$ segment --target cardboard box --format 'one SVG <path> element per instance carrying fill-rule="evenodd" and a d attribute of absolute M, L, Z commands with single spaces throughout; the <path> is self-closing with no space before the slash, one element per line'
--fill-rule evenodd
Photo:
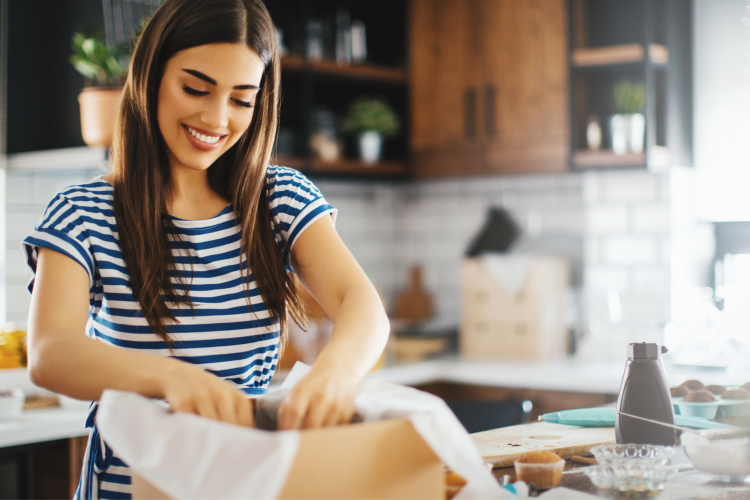
<path fill-rule="evenodd" d="M 481 263 L 481 258 L 466 259 L 462 265 L 460 349 L 461 354 L 476 357 L 495 357 L 536 359 L 543 360 L 565 355 L 568 334 L 565 322 L 566 299 L 570 284 L 570 263 L 565 257 L 542 256 L 529 258 L 528 267 L 519 295 L 512 296 L 494 279 Z"/>
<path fill-rule="evenodd" d="M 444 469 L 441 462 L 407 419 L 395 419 L 376 422 L 356 424 L 301 431 L 299 448 L 285 485 L 279 499 L 445 499 Z M 153 499 L 169 499 L 165 494 L 134 473 L 132 480 L 132 496 L 134 500 Z"/>

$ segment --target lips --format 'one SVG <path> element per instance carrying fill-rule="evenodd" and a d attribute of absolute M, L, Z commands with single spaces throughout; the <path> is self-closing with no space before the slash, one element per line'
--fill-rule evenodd
<path fill-rule="evenodd" d="M 181 124 L 188 140 L 192 145 L 198 149 L 206 151 L 214 150 L 221 146 L 227 134 L 217 134 L 183 124 Z"/>

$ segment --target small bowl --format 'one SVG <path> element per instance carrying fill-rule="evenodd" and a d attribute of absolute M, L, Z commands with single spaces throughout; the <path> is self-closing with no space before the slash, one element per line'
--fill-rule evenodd
<path fill-rule="evenodd" d="M 720 406 L 720 410 L 724 416 L 737 417 L 750 416 L 750 400 L 742 400 L 720 399 L 719 402 Z"/>
<path fill-rule="evenodd" d="M 682 401 L 677 403 L 681 415 L 686 416 L 690 416 L 701 417 L 710 420 L 714 419 L 718 410 L 719 405 L 719 401 L 709 402 L 686 402 Z"/>
<path fill-rule="evenodd" d="M 671 468 L 647 464 L 610 464 L 590 467 L 583 470 L 604 497 L 615 499 L 649 499 L 654 497 L 666 488 L 667 481 L 678 472 Z"/>
<path fill-rule="evenodd" d="M 622 445 L 605 445 L 592 447 L 590 451 L 595 457 L 600 464 L 615 464 L 619 463 L 628 464 L 642 464 L 667 465 L 671 457 L 674 453 L 674 448 L 670 447 L 650 445 L 626 444 Z"/>
<path fill-rule="evenodd" d="M 750 438 L 746 437 L 736 439 L 710 440 L 704 436 L 683 432 L 680 437 L 685 453 L 697 470 L 718 480 L 729 482 L 743 482 L 750 474 Z"/>
<path fill-rule="evenodd" d="M 563 470 L 565 465 L 565 460 L 561 458 L 558 462 L 548 463 L 523 463 L 517 461 L 514 463 L 517 479 L 523 481 L 528 484 L 533 483 L 540 489 L 550 489 L 560 485 Z"/>
<path fill-rule="evenodd" d="M 22 415 L 25 398 L 24 393 L 21 389 L 2 389 L 0 392 L 0 418 L 14 418 Z"/>

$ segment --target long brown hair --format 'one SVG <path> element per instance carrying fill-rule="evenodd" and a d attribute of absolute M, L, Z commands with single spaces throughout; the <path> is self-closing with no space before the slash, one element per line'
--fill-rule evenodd
<path fill-rule="evenodd" d="M 177 52 L 201 45 L 221 43 L 245 44 L 258 55 L 265 65 L 251 124 L 235 145 L 210 166 L 207 173 L 210 186 L 231 203 L 241 231 L 240 267 L 250 311 L 250 272 L 272 318 L 277 318 L 282 336 L 286 326 L 287 310 L 298 323 L 304 324 L 305 308 L 296 291 L 274 232 L 281 236 L 283 247 L 286 243 L 278 223 L 271 215 L 266 188 L 266 170 L 272 151 L 278 122 L 280 85 L 280 60 L 275 28 L 268 12 L 260 0 L 166 0 L 156 11 L 141 33 L 134 49 L 116 127 L 111 160 L 113 168 L 114 210 L 123 258 L 130 275 L 130 286 L 150 327 L 171 348 L 170 325 L 178 322 L 165 299 L 179 307 L 193 307 L 189 295 L 190 281 L 177 266 L 168 235 L 177 240 L 177 251 L 189 254 L 188 246 L 179 244 L 180 240 L 167 213 L 166 198 L 170 184 L 170 165 L 165 144 L 160 132 L 157 119 L 158 90 L 167 63 Z M 243 268 L 243 255 L 248 260 Z"/>

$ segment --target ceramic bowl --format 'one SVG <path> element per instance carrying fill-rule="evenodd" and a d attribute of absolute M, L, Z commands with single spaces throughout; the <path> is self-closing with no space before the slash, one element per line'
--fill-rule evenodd
<path fill-rule="evenodd" d="M 674 453 L 674 449 L 670 447 L 650 445 L 625 444 L 621 445 L 604 445 L 592 447 L 590 451 L 595 457 L 600 464 L 613 464 L 617 463 L 632 464 L 644 464 L 667 465 L 671 457 Z"/>
<path fill-rule="evenodd" d="M 681 415 L 686 416 L 690 416 L 701 417 L 712 421 L 716 416 L 719 406 L 719 401 L 701 403 L 697 402 L 688 402 L 682 401 L 677 403 Z"/>
<path fill-rule="evenodd" d="M 0 418 L 11 418 L 21 416 L 23 412 L 23 408 L 25 399 L 23 390 L 17 389 L 10 389 L 8 390 L 4 389 L 0 391 Z"/>
<path fill-rule="evenodd" d="M 615 499 L 649 499 L 656 496 L 665 489 L 669 479 L 677 473 L 674 469 L 650 464 L 621 464 L 596 465 L 583 470 L 604 497 Z"/>
<path fill-rule="evenodd" d="M 718 480 L 730 482 L 741 482 L 750 476 L 750 438 L 711 440 L 704 436 L 683 432 L 680 437 L 685 453 L 696 469 Z M 703 431 L 707 434 L 711 433 Z"/>

